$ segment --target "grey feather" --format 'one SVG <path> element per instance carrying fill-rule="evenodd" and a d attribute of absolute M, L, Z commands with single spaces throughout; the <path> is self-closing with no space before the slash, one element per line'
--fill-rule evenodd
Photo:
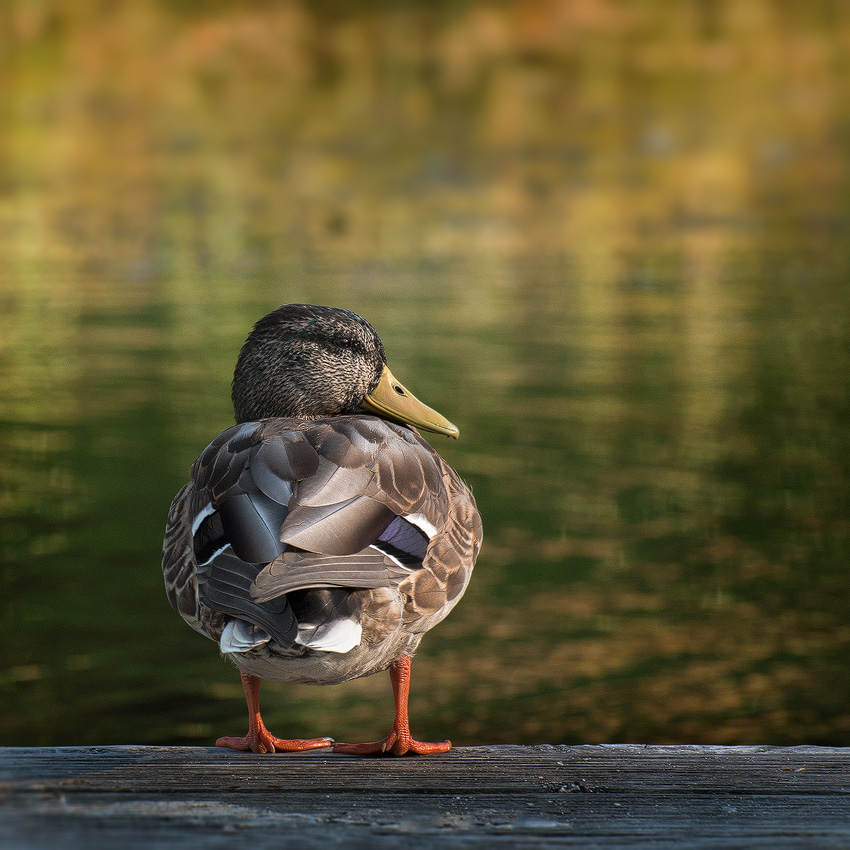
<path fill-rule="evenodd" d="M 286 551 L 257 575 L 251 588 L 251 598 L 256 602 L 267 602 L 283 594 L 305 588 L 326 586 L 359 589 L 396 587 L 403 578 L 409 575 L 409 570 L 400 567 L 378 550 L 370 547 L 360 552 L 343 557 L 296 551 Z"/>
<path fill-rule="evenodd" d="M 290 512 L 283 524 L 280 535 L 282 542 L 298 548 L 329 555 L 346 555 L 358 552 L 375 540 L 386 528 L 394 517 L 393 512 L 384 505 L 367 497 L 358 497 L 341 503 L 317 507 L 298 505 Z"/>
<path fill-rule="evenodd" d="M 218 513 L 221 519 L 224 535 L 238 557 L 245 561 L 256 564 L 265 564 L 277 557 L 283 548 L 279 538 L 279 530 L 288 512 L 286 508 L 261 493 L 248 494 L 242 493 L 228 498 L 218 506 Z"/>

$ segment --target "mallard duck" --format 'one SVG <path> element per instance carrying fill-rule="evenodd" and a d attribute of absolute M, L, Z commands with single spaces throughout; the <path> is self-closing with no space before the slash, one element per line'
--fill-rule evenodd
<path fill-rule="evenodd" d="M 382 341 L 369 323 L 349 310 L 291 303 L 271 312 L 256 323 L 238 357 L 231 389 L 236 423 L 213 440 L 193 465 L 191 479 L 176 496 L 169 512 L 163 551 L 163 571 L 170 605 L 197 631 L 218 643 L 221 652 L 239 668 L 250 718 L 247 736 L 218 738 L 217 746 L 263 753 L 305 750 L 333 745 L 332 738 L 280 739 L 265 729 L 259 710 L 260 680 L 332 685 L 390 669 L 396 715 L 391 732 L 380 742 L 335 745 L 334 751 L 357 755 L 447 752 L 451 742 L 420 742 L 411 737 L 407 712 L 411 659 L 423 635 L 451 611 L 467 587 L 482 538 L 481 522 L 470 490 L 416 429 L 457 437 L 457 427 L 413 396 L 389 371 Z"/>

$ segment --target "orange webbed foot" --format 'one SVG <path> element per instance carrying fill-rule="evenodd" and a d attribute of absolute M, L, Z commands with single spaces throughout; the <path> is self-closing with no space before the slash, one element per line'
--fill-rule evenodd
<path fill-rule="evenodd" d="M 410 736 L 409 731 L 405 734 L 400 734 L 395 729 L 381 741 L 357 744 L 340 743 L 333 746 L 333 752 L 354 755 L 389 755 L 400 756 L 408 754 L 428 755 L 448 752 L 451 748 L 451 742 L 447 741 L 436 743 L 417 741 Z"/>
<path fill-rule="evenodd" d="M 273 735 L 260 723 L 259 728 L 250 731 L 245 737 L 222 737 L 216 740 L 216 746 L 226 748 L 243 751 L 249 751 L 259 754 L 279 752 L 298 752 L 333 746 L 334 742 L 331 738 L 297 739 L 280 739 Z"/>

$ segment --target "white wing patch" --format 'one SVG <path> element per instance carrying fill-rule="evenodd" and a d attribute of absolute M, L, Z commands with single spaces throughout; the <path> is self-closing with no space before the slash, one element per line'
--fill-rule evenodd
<path fill-rule="evenodd" d="M 192 525 L 192 535 L 194 536 L 203 520 L 208 516 L 215 512 L 215 509 L 210 501 L 204 508 L 202 508 L 194 519 Z"/>
<path fill-rule="evenodd" d="M 218 549 L 208 558 L 205 561 L 197 563 L 199 567 L 208 565 L 210 563 L 219 555 L 227 549 L 231 547 L 229 543 L 225 543 L 223 546 Z"/>
<path fill-rule="evenodd" d="M 431 539 L 435 537 L 437 533 L 437 528 L 423 513 L 412 513 L 403 515 L 404 519 L 417 527 Z"/>
<path fill-rule="evenodd" d="M 383 549 L 381 549 L 379 544 L 374 544 L 368 548 L 378 552 L 386 558 L 393 562 L 397 566 L 411 573 L 411 568 L 402 563 L 398 558 Z"/>

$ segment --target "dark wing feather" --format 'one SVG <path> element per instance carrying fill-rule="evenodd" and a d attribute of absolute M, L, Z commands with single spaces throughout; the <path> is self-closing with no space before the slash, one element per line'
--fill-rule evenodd
<path fill-rule="evenodd" d="M 221 520 L 224 537 L 231 546 L 236 556 L 247 562 L 255 564 L 265 564 L 277 557 L 283 549 L 279 536 L 280 529 L 288 512 L 287 508 L 262 493 L 238 493 L 223 501 L 218 507 L 216 512 Z"/>
<path fill-rule="evenodd" d="M 207 571 L 199 574 L 199 594 L 205 605 L 220 613 L 233 615 L 252 622 L 265 630 L 282 645 L 290 645 L 297 635 L 298 624 L 285 596 L 266 605 L 259 605 L 251 599 L 250 590 L 258 572 L 258 568 L 227 552 L 219 555 Z"/>
<path fill-rule="evenodd" d="M 244 486 L 240 486 L 240 479 L 245 466 L 250 448 L 256 443 L 260 423 L 253 422 L 239 425 L 225 431 L 212 441 L 194 464 L 192 472 L 192 481 L 196 484 L 195 493 L 195 509 L 208 502 L 220 502 L 233 492 L 244 492 Z"/>

